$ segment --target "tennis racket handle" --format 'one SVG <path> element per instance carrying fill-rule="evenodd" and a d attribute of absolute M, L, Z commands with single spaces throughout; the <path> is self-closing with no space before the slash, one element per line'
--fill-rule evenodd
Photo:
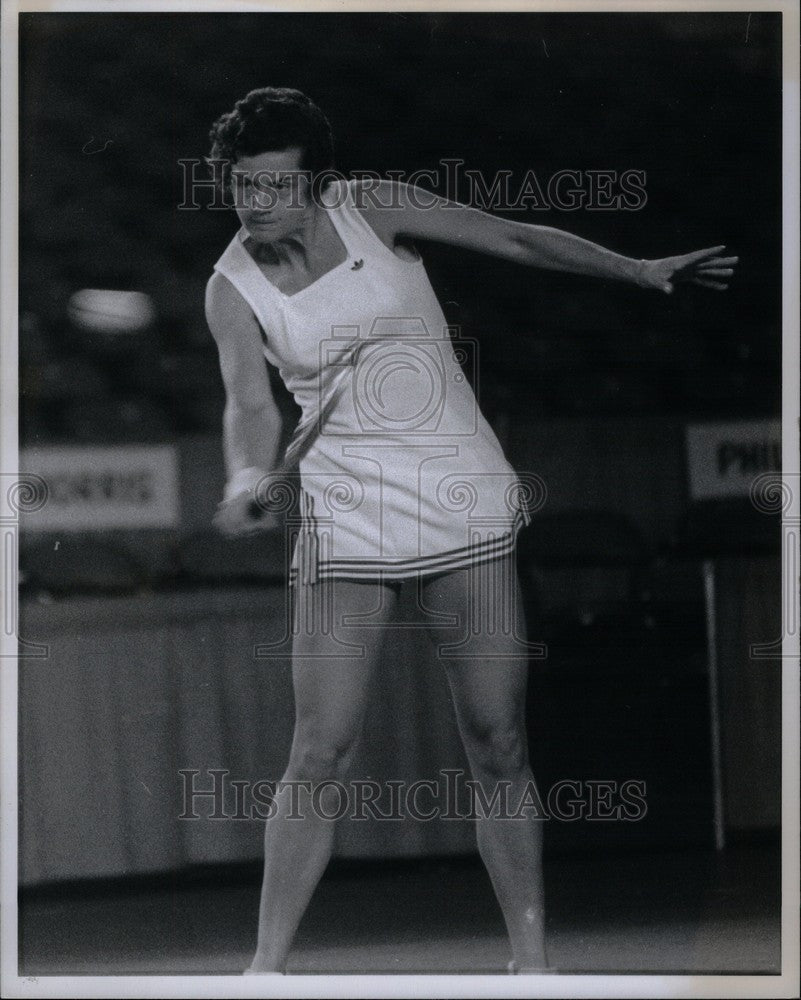
<path fill-rule="evenodd" d="M 264 470 L 258 467 L 248 467 L 237 471 L 231 478 L 226 485 L 224 492 L 224 500 L 229 501 L 245 491 L 254 491 L 257 484 L 266 474 Z"/>
<path fill-rule="evenodd" d="M 254 520 L 260 520 L 265 513 L 264 509 L 255 499 L 249 501 L 247 508 L 247 513 L 250 518 Z"/>

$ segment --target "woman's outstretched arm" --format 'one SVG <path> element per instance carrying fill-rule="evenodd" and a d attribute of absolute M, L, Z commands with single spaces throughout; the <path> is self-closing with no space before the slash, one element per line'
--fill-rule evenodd
<path fill-rule="evenodd" d="M 718 246 L 662 259 L 642 260 L 626 257 L 590 241 L 556 228 L 507 220 L 443 198 L 421 189 L 390 181 L 364 181 L 357 203 L 376 232 L 390 246 L 396 237 L 416 238 L 443 242 L 496 256 L 529 266 L 603 278 L 628 281 L 643 287 L 657 289 L 669 294 L 678 282 L 688 282 L 725 291 L 738 258 L 719 256 L 726 246 Z"/>

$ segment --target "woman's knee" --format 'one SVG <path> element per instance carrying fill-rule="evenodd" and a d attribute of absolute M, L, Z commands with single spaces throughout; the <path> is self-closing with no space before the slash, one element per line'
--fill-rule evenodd
<path fill-rule="evenodd" d="M 528 766 L 528 750 L 525 730 L 521 725 L 501 724 L 488 724 L 472 727 L 465 735 L 465 748 L 472 766 L 484 774 L 496 777 L 514 776 Z"/>
<path fill-rule="evenodd" d="M 345 733 L 332 733 L 317 731 L 298 732 L 294 740 L 287 773 L 293 780 L 316 783 L 328 780 L 343 780 L 347 772 L 356 742 L 355 734 Z"/>

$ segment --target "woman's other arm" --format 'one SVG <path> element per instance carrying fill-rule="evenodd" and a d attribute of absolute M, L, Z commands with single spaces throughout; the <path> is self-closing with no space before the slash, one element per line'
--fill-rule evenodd
<path fill-rule="evenodd" d="M 258 323 L 248 305 L 225 277 L 216 271 L 209 280 L 206 291 L 205 308 L 208 325 L 217 345 L 226 398 L 223 419 L 223 448 L 227 479 L 225 502 L 230 501 L 246 493 L 251 498 L 256 482 L 276 465 L 281 429 L 281 416 L 273 396 L 262 350 Z"/>
<path fill-rule="evenodd" d="M 624 281 L 670 293 L 677 282 L 689 282 L 725 291 L 738 258 L 719 256 L 726 246 L 713 247 L 683 255 L 653 260 L 641 260 L 624 256 L 592 242 L 559 229 L 507 220 L 443 198 L 421 189 L 390 181 L 370 181 L 362 196 L 365 217 L 388 245 L 398 236 L 439 241 L 489 254 L 529 266 Z"/>

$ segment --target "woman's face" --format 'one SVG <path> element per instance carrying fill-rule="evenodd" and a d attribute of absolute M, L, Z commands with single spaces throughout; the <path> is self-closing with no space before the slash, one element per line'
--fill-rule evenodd
<path fill-rule="evenodd" d="M 302 151 L 299 147 L 290 147 L 284 150 L 267 152 L 241 158 L 234 163 L 231 170 L 232 193 L 237 214 L 241 222 L 257 242 L 269 243 L 288 235 L 300 226 L 310 205 L 311 185 L 309 175 L 301 169 Z"/>

